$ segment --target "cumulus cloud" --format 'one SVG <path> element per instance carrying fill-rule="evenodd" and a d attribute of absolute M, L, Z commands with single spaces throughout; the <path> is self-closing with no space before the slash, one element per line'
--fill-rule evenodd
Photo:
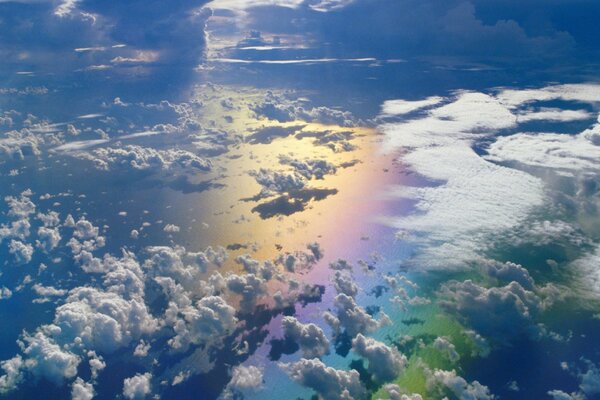
<path fill-rule="evenodd" d="M 368 361 L 367 371 L 370 373 L 375 381 L 380 383 L 392 381 L 398 377 L 404 369 L 407 363 L 407 358 L 396 349 L 374 339 L 366 337 L 359 333 L 352 341 L 352 348 L 354 352 Z"/>
<path fill-rule="evenodd" d="M 300 361 L 288 364 L 280 364 L 284 371 L 296 382 L 312 389 L 325 400 L 344 399 L 352 399 L 357 400 L 363 398 L 366 393 L 360 381 L 359 375 L 356 370 L 345 371 L 337 370 L 331 367 L 327 367 L 324 363 L 317 359 L 301 359 Z"/>
<path fill-rule="evenodd" d="M 461 400 L 492 400 L 496 398 L 493 394 L 490 393 L 489 388 L 479 383 L 478 381 L 468 382 L 463 378 L 457 375 L 455 371 L 434 370 L 429 372 L 427 379 L 427 384 L 435 388 L 436 387 L 442 387 L 450 391 L 457 398 Z"/>
<path fill-rule="evenodd" d="M 87 159 L 93 162 L 97 169 L 109 171 L 114 169 L 127 171 L 130 170 L 147 171 L 176 170 L 194 170 L 202 172 L 210 171 L 212 167 L 210 161 L 199 156 L 189 151 L 176 149 L 160 150 L 134 145 L 128 145 L 120 148 L 116 148 L 110 147 L 97 149 L 89 153 L 84 152 L 74 153 L 78 157 Z"/>
<path fill-rule="evenodd" d="M 29 263 L 32 259 L 33 253 L 34 252 L 33 248 L 30 244 L 26 243 L 16 240 L 11 240 L 8 247 L 10 255 L 13 255 L 14 259 L 17 264 L 25 264 Z"/>
<path fill-rule="evenodd" d="M 365 334 L 372 332 L 385 325 L 390 323 L 390 319 L 385 313 L 381 313 L 379 321 L 370 315 L 361 307 L 357 304 L 353 298 L 341 293 L 336 296 L 334 300 L 334 305 L 336 309 L 335 315 L 327 311 L 324 315 L 326 321 L 338 334 L 344 331 L 352 338 L 361 333 Z"/>
<path fill-rule="evenodd" d="M 167 323 L 171 324 L 175 334 L 169 341 L 170 346 L 176 349 L 183 351 L 187 349 L 191 344 L 218 345 L 235 330 L 238 320 L 235 315 L 237 311 L 225 302 L 221 297 L 215 296 L 209 296 L 201 299 L 195 304 L 189 305 L 185 307 L 181 307 L 171 302 L 166 312 L 167 318 Z"/>
<path fill-rule="evenodd" d="M 329 353 L 329 349 L 330 343 L 327 337 L 321 328 L 312 323 L 304 324 L 300 323 L 295 317 L 288 317 L 283 317 L 282 324 L 283 332 L 285 338 L 298 344 L 302 352 L 302 356 L 308 359 L 319 358 Z"/>
<path fill-rule="evenodd" d="M 516 335 L 535 332 L 535 319 L 539 313 L 541 305 L 541 300 L 535 293 L 525 289 L 518 283 L 514 281 L 503 287 L 484 288 L 469 280 L 462 282 L 452 281 L 442 285 L 440 306 L 447 312 L 455 316 L 461 321 L 486 337 L 490 337 L 502 342 L 512 338 Z"/>
<path fill-rule="evenodd" d="M 87 383 L 78 377 L 72 384 L 71 388 L 71 400 L 92 400 L 95 394 L 95 392 L 92 384 Z"/>
<path fill-rule="evenodd" d="M 244 366 L 240 365 L 233 368 L 232 371 L 232 377 L 225 391 L 223 398 L 237 398 L 241 396 L 242 398 L 253 393 L 257 392 L 262 388 L 263 382 L 263 369 L 256 366 Z"/>
<path fill-rule="evenodd" d="M 151 384 L 152 374 L 148 373 L 142 374 L 137 374 L 133 377 L 124 379 L 123 384 L 123 396 L 128 399 L 133 400 L 138 400 L 146 398 L 150 394 L 152 389 Z"/>

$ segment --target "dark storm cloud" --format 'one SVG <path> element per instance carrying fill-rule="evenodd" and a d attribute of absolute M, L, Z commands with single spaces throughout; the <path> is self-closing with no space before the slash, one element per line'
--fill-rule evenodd
<path fill-rule="evenodd" d="M 276 7 L 260 7 L 249 10 L 249 19 L 251 27 L 275 34 L 305 34 L 312 43 L 323 47 L 329 56 L 374 56 L 382 58 L 447 56 L 509 60 L 536 57 L 548 59 L 569 56 L 588 56 L 587 50 L 597 48 L 599 38 L 597 25 L 589 16 L 598 11 L 599 5 L 592 1 L 573 1 L 556 0 L 548 2 L 535 1 L 516 4 L 502 0 L 485 1 L 475 0 L 471 1 L 453 0 L 444 1 L 390 0 L 358 0 L 344 7 L 325 12 L 317 12 L 306 3 L 296 9 Z"/>
<path fill-rule="evenodd" d="M 76 1 L 0 2 L 0 54 L 4 59 L 2 71 L 9 75 L 19 71 L 31 71 L 39 75 L 48 74 L 64 74 L 79 70 L 88 70 L 112 76 L 116 70 L 129 76 L 155 76 L 158 72 L 168 79 L 180 80 L 200 63 L 205 48 L 204 25 L 211 11 L 201 7 L 208 1 L 202 0 L 179 0 L 166 2 L 133 0 L 124 2 L 110 2 L 94 0 Z"/>

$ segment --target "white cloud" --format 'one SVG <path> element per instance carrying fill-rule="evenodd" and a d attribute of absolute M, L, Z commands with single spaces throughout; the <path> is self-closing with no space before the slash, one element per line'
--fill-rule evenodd
<path fill-rule="evenodd" d="M 437 105 L 442 102 L 445 98 L 434 96 L 421 100 L 412 101 L 404 100 L 389 100 L 384 102 L 381 112 L 383 116 L 395 116 L 407 114 L 424 108 L 432 106 Z"/>
<path fill-rule="evenodd" d="M 26 334 L 21 345 L 23 352 L 26 357 L 24 361 L 24 367 L 36 377 L 42 377 L 59 385 L 66 379 L 74 378 L 77 373 L 77 368 L 81 360 L 80 357 L 62 348 L 50 337 L 40 330 L 32 336 Z"/>
<path fill-rule="evenodd" d="M 92 384 L 87 383 L 78 377 L 72 384 L 71 395 L 71 400 L 92 400 L 95 394 L 95 392 Z"/>
<path fill-rule="evenodd" d="M 600 168 L 600 123 L 594 128 L 577 135 L 550 133 L 522 133 L 505 137 L 501 137 L 491 144 L 488 150 L 489 154 L 488 160 L 507 162 L 515 162 L 529 166 L 553 169 L 571 173 L 575 172 L 596 171 Z"/>
<path fill-rule="evenodd" d="M 240 396 L 243 398 L 248 395 L 258 392 L 262 388 L 263 382 L 263 369 L 256 366 L 248 366 L 248 367 L 240 365 L 233 368 L 232 371 L 232 377 L 227 387 L 226 391 L 230 391 L 235 395 L 231 398 L 237 398 Z"/>
<path fill-rule="evenodd" d="M 396 350 L 396 349 L 374 339 L 365 337 L 361 333 L 352 340 L 352 347 L 353 351 L 368 361 L 367 371 L 371 374 L 374 380 L 381 383 L 395 380 L 403 371 L 407 363 L 407 358 Z"/>
<path fill-rule="evenodd" d="M 433 370 L 427 378 L 427 383 L 431 386 L 441 386 L 445 387 L 452 392 L 457 399 L 462 400 L 492 400 L 496 397 L 490 393 L 489 388 L 479 383 L 478 381 L 468 382 L 463 378 L 457 375 L 455 371 Z"/>
<path fill-rule="evenodd" d="M 133 400 L 140 400 L 145 398 L 151 391 L 151 384 L 152 374 L 148 373 L 142 374 L 137 374 L 133 377 L 124 379 L 123 384 L 123 396 L 128 399 Z"/>
<path fill-rule="evenodd" d="M 381 327 L 390 323 L 389 317 L 384 313 L 382 313 L 380 319 L 377 320 L 367 313 L 363 308 L 356 304 L 353 298 L 342 293 L 337 295 L 334 300 L 334 304 L 336 311 L 335 315 L 329 312 L 324 312 L 324 317 L 327 323 L 333 328 L 336 333 L 340 333 L 344 329 L 348 335 L 353 338 L 360 333 L 369 333 L 374 331 Z"/>
<path fill-rule="evenodd" d="M 318 359 L 301 359 L 300 361 L 288 364 L 280 364 L 281 366 L 295 382 L 312 389 L 317 393 L 325 400 L 351 399 L 356 400 L 364 398 L 365 394 L 365 390 L 361 384 L 358 372 L 356 370 L 344 371 L 328 367 Z"/>
<path fill-rule="evenodd" d="M 499 91 L 497 96 L 500 101 L 510 107 L 515 108 L 521 105 L 537 101 L 547 101 L 556 100 L 575 101 L 589 103 L 596 103 L 600 102 L 600 85 L 596 84 L 568 84 L 564 85 L 556 85 L 538 89 L 530 89 L 526 90 L 520 89 L 507 89 Z"/>
<path fill-rule="evenodd" d="M 312 323 L 304 324 L 301 323 L 294 317 L 287 316 L 283 318 L 282 323 L 283 332 L 286 339 L 289 339 L 298 344 L 302 352 L 302 357 L 310 359 L 315 358 L 319 358 L 329 353 L 330 342 L 321 328 Z"/>
<path fill-rule="evenodd" d="M 463 282 L 451 281 L 442 285 L 440 305 L 445 311 L 457 317 L 460 321 L 486 337 L 491 337 L 501 342 L 523 333 L 535 333 L 535 319 L 539 312 L 541 305 L 541 300 L 534 292 L 526 290 L 518 283 L 514 281 L 502 287 L 485 288 L 469 280 Z"/>
<path fill-rule="evenodd" d="M 9 253 L 12 254 L 17 264 L 26 264 L 30 262 L 32 258 L 34 252 L 33 247 L 29 244 L 16 240 L 11 240 L 9 244 Z"/>
<path fill-rule="evenodd" d="M 452 102 L 430 110 L 425 117 L 380 126 L 386 135 L 386 149 L 403 149 L 401 161 L 412 170 L 439 184 L 427 187 L 403 187 L 396 190 L 393 195 L 417 200 L 416 212 L 408 216 L 388 219 L 388 223 L 397 228 L 415 233 L 425 247 L 420 256 L 423 265 L 433 267 L 456 265 L 472 258 L 488 244 L 488 237 L 518 226 L 536 206 L 542 205 L 544 199 L 543 186 L 539 179 L 520 171 L 496 165 L 481 158 L 472 148 L 476 141 L 503 129 L 515 126 L 516 118 L 509 109 L 492 96 L 481 93 L 459 92 Z"/>

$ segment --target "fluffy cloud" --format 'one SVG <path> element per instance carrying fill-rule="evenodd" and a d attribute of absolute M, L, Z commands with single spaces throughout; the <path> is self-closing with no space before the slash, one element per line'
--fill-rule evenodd
<path fill-rule="evenodd" d="M 469 280 L 462 282 L 452 281 L 443 285 L 440 304 L 445 311 L 455 316 L 461 321 L 486 337 L 491 337 L 500 341 L 504 341 L 517 335 L 529 332 L 533 334 L 535 321 L 541 306 L 541 300 L 536 294 L 523 288 L 518 282 L 512 282 L 502 287 L 484 288 Z"/>
<path fill-rule="evenodd" d="M 450 342 L 448 338 L 444 337 L 437 337 L 434 341 L 432 345 L 436 350 L 438 350 L 448 358 L 451 362 L 455 362 L 459 360 L 460 356 L 456 350 L 456 348 L 454 344 Z"/>
<path fill-rule="evenodd" d="M 119 148 L 110 147 L 97 149 L 90 153 L 80 152 L 75 154 L 76 156 L 93 161 L 97 169 L 109 171 L 114 169 L 148 171 L 175 170 L 179 169 L 188 170 L 195 170 L 203 172 L 210 171 L 212 167 L 210 161 L 200 157 L 188 151 L 175 149 L 163 150 L 158 150 L 146 147 L 142 147 L 137 145 L 129 145 Z"/>
<path fill-rule="evenodd" d="M 133 377 L 124 379 L 123 384 L 123 396 L 128 399 L 133 400 L 137 400 L 144 399 L 151 391 L 151 384 L 152 374 L 148 373 L 142 374 L 137 374 Z"/>
<path fill-rule="evenodd" d="M 443 387 L 447 389 L 460 400 L 492 400 L 496 397 L 490 393 L 489 388 L 479 383 L 478 381 L 468 382 L 463 378 L 457 375 L 455 371 L 434 370 L 430 372 L 427 378 L 427 383 L 431 386 L 436 387 Z"/>
<path fill-rule="evenodd" d="M 78 378 L 72 383 L 71 396 L 71 400 L 92 400 L 95 394 L 95 392 L 92 384 L 87 383 L 80 378 Z"/>
<path fill-rule="evenodd" d="M 389 317 L 383 312 L 379 320 L 377 320 L 367 313 L 363 308 L 356 304 L 355 300 L 345 294 L 341 293 L 336 296 L 334 300 L 334 305 L 336 309 L 335 315 L 327 311 L 324 315 L 326 321 L 338 334 L 343 330 L 352 338 L 361 333 L 370 333 L 385 325 L 390 323 Z"/>
<path fill-rule="evenodd" d="M 33 253 L 34 252 L 33 247 L 29 244 L 16 240 L 11 240 L 9 244 L 9 253 L 13 255 L 14 259 L 17 264 L 25 264 L 29 263 L 32 259 Z"/>
<path fill-rule="evenodd" d="M 343 371 L 328 367 L 318 359 L 301 359 L 300 361 L 288 364 L 281 364 L 282 367 L 295 382 L 312 389 L 325 400 L 331 400 L 343 398 L 348 400 L 352 399 L 356 400 L 364 398 L 365 391 L 360 382 L 359 373 L 355 370 Z"/>
<path fill-rule="evenodd" d="M 305 324 L 300 323 L 295 317 L 284 317 L 282 321 L 282 325 L 284 336 L 285 338 L 298 344 L 302 352 L 303 357 L 308 359 L 319 358 L 329 353 L 329 349 L 330 343 L 322 329 L 313 323 Z"/>
<path fill-rule="evenodd" d="M 221 297 L 214 296 L 211 296 L 200 299 L 196 304 L 181 308 L 171 302 L 166 312 L 167 316 L 167 322 L 172 324 L 175 336 L 168 341 L 173 348 L 183 350 L 187 349 L 190 344 L 212 344 L 217 345 L 234 331 L 238 321 L 235 315 L 235 309 L 226 303 Z"/>
<path fill-rule="evenodd" d="M 388 346 L 383 343 L 371 338 L 368 338 L 359 333 L 352 341 L 352 348 L 354 352 L 368 361 L 367 371 L 371 374 L 374 380 L 381 383 L 391 381 L 395 379 L 400 375 L 407 363 L 407 358 L 394 348 Z"/>
<path fill-rule="evenodd" d="M 246 367 L 241 365 L 233 368 L 231 380 L 226 389 L 226 394 L 223 398 L 238 398 L 239 396 L 244 397 L 250 394 L 255 393 L 260 390 L 263 384 L 263 369 L 256 366 L 250 366 Z"/>
<path fill-rule="evenodd" d="M 54 320 L 51 329 L 57 329 L 57 335 L 64 343 L 72 343 L 77 340 L 85 347 L 91 349 L 97 349 L 104 352 L 111 352 L 120 347 L 127 345 L 142 335 L 154 332 L 157 328 L 157 323 L 151 315 L 142 300 L 136 299 L 127 300 L 116 293 L 104 292 L 94 288 L 80 287 L 71 292 L 65 304 L 57 308 Z"/>

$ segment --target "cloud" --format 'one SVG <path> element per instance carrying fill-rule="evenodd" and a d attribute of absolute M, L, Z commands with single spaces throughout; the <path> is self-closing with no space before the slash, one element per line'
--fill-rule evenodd
<path fill-rule="evenodd" d="M 593 128 L 585 131 L 578 135 L 571 135 L 559 133 L 523 133 L 499 138 L 491 144 L 488 150 L 488 160 L 501 162 L 516 163 L 531 167 L 537 167 L 555 170 L 568 174 L 597 171 L 600 167 L 600 123 Z"/>
<path fill-rule="evenodd" d="M 401 230 L 414 232 L 416 240 L 425 247 L 419 256 L 423 265 L 433 267 L 458 265 L 486 249 L 489 236 L 508 231 L 520 225 L 531 212 L 544 201 L 543 185 L 540 180 L 526 173 L 494 164 L 483 159 L 472 148 L 476 141 L 501 130 L 515 126 L 517 118 L 499 100 L 487 94 L 471 92 L 459 92 L 452 102 L 427 111 L 426 116 L 399 122 L 385 124 L 380 127 L 387 136 L 386 145 L 389 150 L 401 148 L 404 152 L 401 162 L 422 176 L 439 184 L 432 186 L 398 188 L 392 195 L 417 200 L 416 211 L 413 215 L 390 219 L 388 223 Z"/>
<path fill-rule="evenodd" d="M 206 172 L 211 170 L 211 162 L 188 151 L 175 149 L 163 150 L 159 150 L 133 145 L 128 145 L 121 148 L 103 148 L 97 149 L 89 153 L 76 153 L 75 155 L 80 158 L 87 159 L 93 162 L 97 169 L 109 171 L 114 169 L 127 171 L 131 170 L 146 171 L 177 170 Z"/>
<path fill-rule="evenodd" d="M 123 384 L 123 396 L 127 399 L 134 400 L 138 400 L 146 398 L 151 392 L 151 384 L 152 374 L 148 373 L 142 374 L 137 374 L 133 377 L 124 379 Z"/>
<path fill-rule="evenodd" d="M 371 338 L 367 338 L 359 333 L 352 341 L 352 348 L 354 352 L 368 361 L 367 371 L 371 374 L 374 380 L 381 383 L 395 380 L 403 371 L 407 363 L 407 358 L 394 348 L 388 346 L 383 343 Z"/>
<path fill-rule="evenodd" d="M 71 400 L 92 400 L 95 395 L 95 391 L 92 384 L 87 383 L 80 378 L 78 378 L 72 383 L 71 396 Z"/>
<path fill-rule="evenodd" d="M 240 396 L 244 397 L 250 394 L 255 393 L 261 389 L 263 385 L 263 369 L 256 366 L 250 366 L 246 367 L 241 365 L 233 368 L 232 371 L 232 377 L 227 387 L 226 392 L 229 390 L 232 396 L 223 396 L 226 398 L 238 398 L 234 396 Z"/>
<path fill-rule="evenodd" d="M 57 73 L 63 77 L 77 70 L 93 69 L 101 64 L 119 69 L 116 73 L 109 67 L 102 71 L 117 80 L 124 75 L 129 77 L 152 76 L 161 76 L 169 80 L 171 84 L 189 80 L 195 66 L 200 63 L 205 48 L 204 25 L 210 13 L 200 8 L 208 1 L 175 0 L 168 5 L 138 1 L 110 4 L 96 0 L 68 0 L 56 5 L 56 2 L 0 2 L 1 13 L 7 16 L 7 28 L 0 29 L 0 51 L 7 59 L 6 65 L 15 71 L 25 69 L 39 73 Z M 138 64 L 121 66 L 111 60 L 135 58 L 138 53 L 154 53 L 157 57 L 146 67 Z M 73 49 L 95 48 L 97 51 L 77 52 Z M 56 56 L 61 58 L 60 65 L 53 62 Z"/>
<path fill-rule="evenodd" d="M 319 358 L 329 353 L 330 342 L 324 333 L 322 329 L 313 323 L 305 324 L 300 323 L 295 317 L 287 316 L 283 318 L 282 323 L 284 338 L 298 344 L 302 352 L 302 356 L 308 359 Z"/>
<path fill-rule="evenodd" d="M 79 356 L 61 348 L 53 339 L 41 331 L 37 331 L 33 336 L 28 335 L 24 335 L 21 345 L 23 353 L 26 357 L 23 366 L 36 377 L 40 378 L 43 377 L 58 385 L 62 384 L 65 379 L 69 379 L 75 377 L 77 373 L 77 368 L 81 360 Z"/>
<path fill-rule="evenodd" d="M 455 345 L 449 341 L 448 337 L 437 337 L 434 341 L 432 346 L 439 351 L 447 358 L 453 363 L 459 360 L 460 356 L 456 349 Z"/>
<path fill-rule="evenodd" d="M 187 349 L 191 344 L 218 345 L 235 330 L 238 321 L 235 316 L 236 310 L 225 302 L 221 297 L 213 296 L 209 296 L 201 299 L 194 305 L 190 305 L 186 307 L 180 307 L 171 302 L 166 312 L 169 318 L 167 322 L 172 324 L 175 335 L 169 341 L 170 346 L 176 349 L 183 351 Z"/>
<path fill-rule="evenodd" d="M 363 308 L 356 304 L 355 300 L 345 294 L 341 293 L 336 296 L 334 300 L 334 304 L 336 311 L 335 315 L 327 311 L 324 315 L 326 322 L 339 334 L 343 330 L 352 338 L 361 333 L 363 334 L 370 333 L 385 325 L 390 323 L 389 317 L 383 312 L 379 320 L 377 320 L 367 313 Z"/>
<path fill-rule="evenodd" d="M 288 364 L 280 364 L 286 373 L 296 382 L 312 389 L 325 400 L 344 399 L 352 399 L 356 400 L 364 398 L 366 393 L 360 382 L 359 373 L 355 370 L 343 371 L 328 367 L 318 359 L 301 359 L 300 361 Z"/>
<path fill-rule="evenodd" d="M 32 259 L 33 253 L 34 252 L 33 247 L 29 244 L 16 240 L 11 240 L 8 247 L 10 255 L 13 255 L 15 262 L 20 265 L 29 263 Z"/>
<path fill-rule="evenodd" d="M 440 292 L 441 299 L 439 303 L 443 310 L 456 317 L 460 321 L 484 336 L 503 342 L 518 335 L 536 332 L 535 319 L 539 313 L 541 305 L 541 300 L 535 293 L 524 289 L 518 282 L 512 282 L 502 287 L 484 288 L 469 280 L 463 282 L 451 281 L 444 284 Z"/>
<path fill-rule="evenodd" d="M 479 383 L 478 381 L 468 382 L 463 378 L 457 375 L 455 371 L 446 371 L 437 369 L 430 372 L 427 378 L 427 384 L 434 387 L 440 385 L 446 388 L 460 400 L 494 400 L 496 397 L 490 393 L 489 388 Z"/>

